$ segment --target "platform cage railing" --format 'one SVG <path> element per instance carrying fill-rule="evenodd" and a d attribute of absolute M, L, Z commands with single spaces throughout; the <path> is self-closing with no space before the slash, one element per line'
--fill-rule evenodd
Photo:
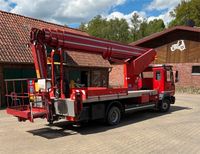
<path fill-rule="evenodd" d="M 7 107 L 19 106 L 23 106 L 30 105 L 30 104 L 35 107 L 43 107 L 43 103 L 42 96 L 38 93 L 35 90 L 35 83 L 36 83 L 38 79 L 29 79 L 25 78 L 27 79 L 6 79 L 4 80 L 5 84 L 5 94 Z M 30 85 L 30 83 L 34 83 L 34 85 Z"/>
<path fill-rule="evenodd" d="M 24 121 L 28 119 L 29 120 L 33 122 L 33 119 L 39 117 L 45 117 L 47 112 L 47 107 L 45 103 L 44 97 L 41 93 L 36 90 L 37 89 L 37 85 L 38 79 L 6 79 L 5 81 L 4 79 L 5 85 L 5 95 L 7 103 L 7 113 L 11 114 L 17 117 L 19 121 Z"/>

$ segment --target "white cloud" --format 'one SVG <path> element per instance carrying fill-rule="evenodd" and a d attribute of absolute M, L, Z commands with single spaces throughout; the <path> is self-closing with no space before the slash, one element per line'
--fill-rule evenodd
<path fill-rule="evenodd" d="M 75 23 L 86 22 L 92 18 L 93 17 L 99 14 L 107 14 L 110 9 L 118 5 L 121 5 L 125 3 L 125 0 L 73 0 L 24 0 L 9 0 L 16 4 L 16 5 L 11 11 L 11 12 L 24 15 L 33 17 L 49 21 L 53 21 L 59 23 L 66 24 Z"/>
<path fill-rule="evenodd" d="M 126 20 L 131 28 L 131 18 L 134 13 L 137 13 L 139 16 L 139 20 L 143 21 L 144 19 L 145 17 L 146 19 L 146 13 L 141 11 L 142 12 L 134 11 L 129 14 L 124 14 L 120 12 L 113 12 L 110 14 L 104 17 L 108 19 L 108 20 L 117 18 L 122 19 L 126 19 Z"/>
<path fill-rule="evenodd" d="M 164 22 L 166 26 L 167 26 L 169 22 L 173 19 L 170 15 L 170 11 L 165 12 L 157 16 L 147 16 L 147 14 L 145 12 L 141 11 L 142 12 L 134 11 L 129 14 L 124 14 L 120 12 L 113 12 L 110 14 L 106 16 L 103 17 L 108 19 L 108 20 L 117 18 L 122 19 L 126 19 L 126 20 L 131 28 L 131 18 L 134 13 L 137 13 L 139 16 L 139 18 L 142 22 L 145 19 L 147 19 L 147 22 L 151 21 L 155 19 L 162 19 Z"/>
<path fill-rule="evenodd" d="M 166 26 L 167 26 L 169 22 L 174 18 L 170 16 L 170 12 L 172 10 L 170 10 L 168 11 L 167 11 L 157 16 L 152 16 L 148 17 L 148 20 L 147 18 L 148 22 L 153 20 L 156 19 L 162 19 L 164 22 Z"/>
<path fill-rule="evenodd" d="M 157 16 L 152 16 L 148 17 L 148 21 L 150 21 L 156 19 L 162 19 L 164 21 L 165 25 L 169 25 L 167 24 L 174 18 L 170 16 L 170 12 L 174 10 L 177 5 L 178 7 L 178 4 L 180 4 L 182 0 L 154 0 L 148 5 L 147 5 L 145 10 L 148 12 L 149 11 L 154 11 L 156 10 L 161 11 L 165 11 Z M 184 0 L 187 1 L 191 1 L 189 0 Z"/>
<path fill-rule="evenodd" d="M 8 4 L 10 3 L 4 0 L 0 0 L 0 10 L 2 10 L 7 11 L 11 9 L 10 5 Z"/>
<path fill-rule="evenodd" d="M 179 4 L 182 0 L 154 0 L 147 6 L 147 10 L 151 10 L 149 11 L 156 10 L 160 10 L 169 9 L 173 8 Z"/>
<path fill-rule="evenodd" d="M 0 0 L 0 9 L 3 10 L 36 18 L 56 23 L 61 24 L 78 24 L 81 22 L 87 22 L 97 15 L 101 15 L 106 18 L 111 19 L 118 18 L 122 18 L 126 19 L 130 26 L 131 22 L 130 19 L 134 13 L 138 13 L 142 21 L 145 17 L 149 21 L 156 19 L 163 19 L 166 25 L 171 19 L 169 13 L 172 9 L 179 4 L 181 0 L 152 0 L 146 7 L 146 8 L 141 11 L 134 11 L 134 10 L 130 13 L 126 14 L 116 11 L 108 14 L 110 10 L 115 10 L 114 8 L 119 5 L 123 5 L 127 0 L 52 0 Z M 157 16 L 148 16 L 148 12 L 154 11 L 155 10 L 162 10 L 165 11 Z M 134 5 L 135 0 L 132 0 Z"/>
<path fill-rule="evenodd" d="M 133 14 L 136 13 L 139 15 L 141 21 L 142 20 L 147 19 L 148 22 L 153 20 L 156 19 L 162 19 L 164 22 L 166 26 L 167 26 L 169 22 L 174 18 L 170 16 L 170 12 L 174 10 L 173 9 L 183 0 L 152 0 L 152 2 L 147 5 L 145 9 L 142 10 L 144 11 L 134 11 L 129 14 L 124 14 L 120 12 L 113 12 L 105 17 L 109 18 L 107 19 L 121 18 L 119 19 L 123 18 L 126 19 L 129 25 L 130 26 L 131 26 L 131 22 L 130 20 Z M 161 11 L 161 10 L 165 11 L 160 14 L 156 16 L 148 16 L 148 12 L 150 11 L 154 11 L 156 10 Z M 186 0 L 188 1 L 190 0 Z"/>

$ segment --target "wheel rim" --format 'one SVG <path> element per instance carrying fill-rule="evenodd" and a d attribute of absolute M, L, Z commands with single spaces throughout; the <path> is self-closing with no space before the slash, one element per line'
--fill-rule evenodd
<path fill-rule="evenodd" d="M 116 123 L 118 121 L 119 117 L 119 113 L 115 108 L 110 114 L 110 120 L 112 123 Z"/>
<path fill-rule="evenodd" d="M 168 103 L 165 102 L 162 104 L 162 107 L 165 111 L 168 107 Z"/>

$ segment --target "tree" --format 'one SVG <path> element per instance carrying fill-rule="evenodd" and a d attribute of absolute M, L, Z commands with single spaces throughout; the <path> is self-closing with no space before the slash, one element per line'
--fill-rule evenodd
<path fill-rule="evenodd" d="M 185 0 L 181 2 L 170 14 L 173 18 L 174 16 L 174 20 L 173 20 L 169 23 L 169 27 L 180 25 L 186 25 L 189 23 L 187 22 L 192 22 L 192 21 L 194 22 L 196 26 L 200 26 L 200 2 L 199 0 L 195 0 L 187 1 Z"/>
<path fill-rule="evenodd" d="M 103 18 L 99 15 L 95 17 L 90 21 L 88 22 L 87 26 L 83 22 L 80 26 L 79 29 L 86 31 L 88 33 L 93 36 L 110 40 L 117 41 L 125 43 L 129 42 L 129 27 L 127 21 L 124 19 L 119 19 L 117 18 L 109 20 Z"/>
<path fill-rule="evenodd" d="M 79 27 L 80 30 L 83 31 L 87 31 L 87 27 L 85 23 L 81 22 L 81 23 Z"/>
<path fill-rule="evenodd" d="M 124 19 L 120 19 L 116 18 L 114 19 L 110 19 L 112 20 L 107 21 L 107 31 L 106 36 L 105 38 L 107 39 L 121 42 L 126 43 L 129 41 L 129 27 L 127 21 Z"/>
<path fill-rule="evenodd" d="M 134 41 L 138 39 L 142 39 L 142 38 L 150 35 L 154 33 L 159 32 L 165 29 L 165 25 L 162 19 L 155 19 L 149 22 L 148 23 L 147 19 L 142 19 L 144 20 L 140 23 L 138 31 L 137 29 L 135 35 L 135 39 Z"/>
<path fill-rule="evenodd" d="M 138 37 L 137 34 L 138 36 L 138 32 L 140 28 L 140 26 L 142 22 L 139 18 L 139 15 L 136 13 L 134 13 L 131 18 L 131 26 L 133 27 L 130 28 L 131 32 L 131 35 L 132 39 L 130 40 L 135 41 L 139 38 Z"/>
<path fill-rule="evenodd" d="M 156 32 L 162 31 L 165 27 L 164 23 L 162 19 L 156 19 L 152 21 L 148 22 L 147 23 L 147 19 L 140 19 L 139 15 L 136 13 L 134 13 L 131 19 L 131 29 L 129 26 L 126 20 L 117 18 L 108 20 L 109 19 L 103 18 L 99 15 L 95 17 L 91 20 L 87 24 L 81 23 L 79 29 L 85 31 L 89 34 L 93 36 L 106 39 L 120 42 L 125 43 L 129 43 L 137 40 Z"/>
<path fill-rule="evenodd" d="M 138 39 L 140 39 L 144 37 L 149 35 L 148 32 L 148 25 L 149 25 L 146 19 L 144 19 L 140 25 L 140 27 L 138 33 Z"/>
<path fill-rule="evenodd" d="M 148 35 L 158 32 L 163 31 L 165 29 L 165 25 L 162 19 L 153 19 L 155 20 L 150 21 L 147 26 L 147 30 L 145 31 L 147 31 L 147 35 Z"/>
<path fill-rule="evenodd" d="M 89 20 L 87 27 L 87 31 L 85 32 L 87 32 L 91 35 L 96 37 L 105 38 L 106 33 L 105 33 L 107 25 L 107 23 L 106 19 L 104 19 L 99 15 L 95 17 L 90 21 Z"/>

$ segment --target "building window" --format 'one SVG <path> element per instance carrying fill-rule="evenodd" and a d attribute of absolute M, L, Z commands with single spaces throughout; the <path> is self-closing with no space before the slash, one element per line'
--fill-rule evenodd
<path fill-rule="evenodd" d="M 107 74 L 105 70 L 93 70 L 91 73 L 91 86 L 94 87 L 107 87 L 108 82 L 108 78 Z"/>
<path fill-rule="evenodd" d="M 200 75 L 200 66 L 192 66 L 192 75 Z"/>

